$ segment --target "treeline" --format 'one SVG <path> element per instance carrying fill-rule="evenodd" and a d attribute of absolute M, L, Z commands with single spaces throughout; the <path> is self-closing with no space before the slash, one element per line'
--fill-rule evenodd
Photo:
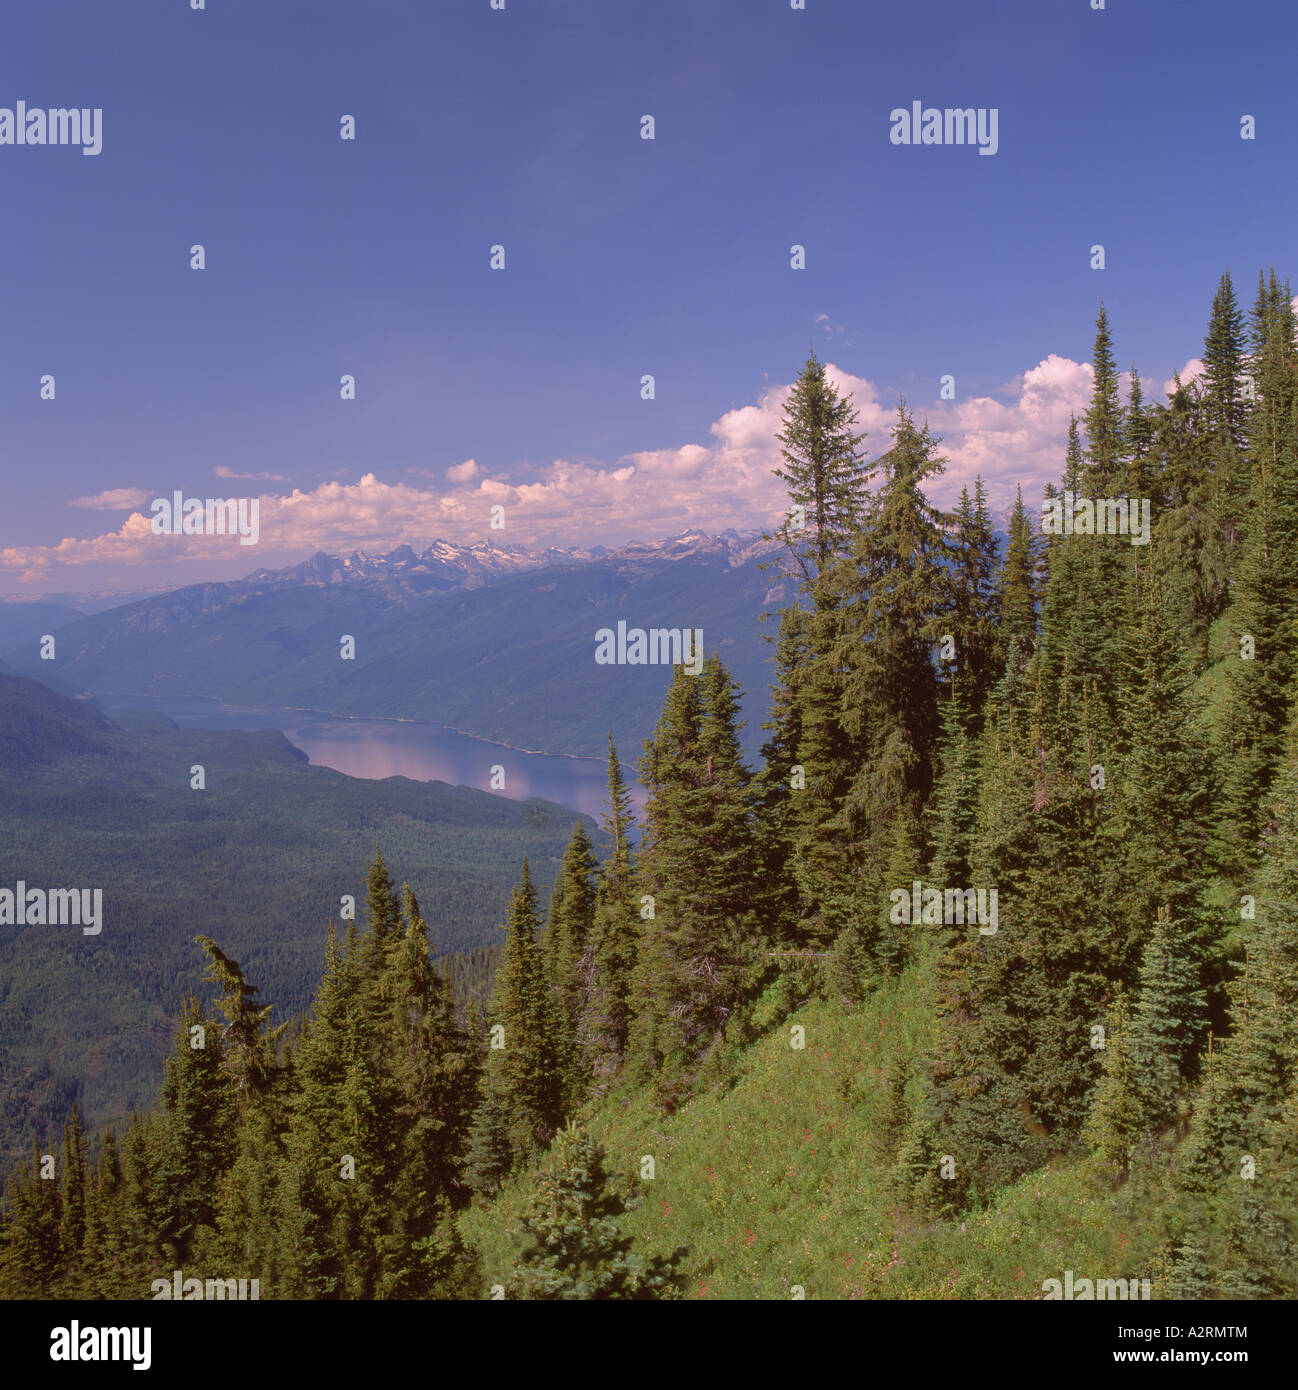
<path fill-rule="evenodd" d="M 1158 1189 L 1172 1289 L 1184 1296 L 1293 1296 L 1298 1265 L 1298 688 L 1298 348 L 1290 289 L 1270 274 L 1246 319 L 1224 275 L 1212 306 L 1200 377 L 1147 404 L 1133 368 L 1124 401 L 1105 309 L 1097 317 L 1092 402 L 1070 426 L 1057 501 L 1078 524 L 1043 537 L 1019 496 L 1002 555 L 980 480 L 947 515 L 925 493 L 945 465 L 938 439 L 901 404 L 886 453 L 868 465 L 851 400 L 840 397 L 813 352 L 791 394 L 780 439 L 790 503 L 779 564 L 791 592 L 774 640 L 773 714 L 757 771 L 740 754 L 739 690 L 715 654 L 696 677 L 678 667 L 638 770 L 648 794 L 639 848 L 611 736 L 606 859 L 598 864 L 583 826 L 574 828 L 543 923 L 527 862 L 513 897 L 489 1006 L 458 1020 L 408 889 L 399 912 L 380 860 L 371 869 L 368 933 L 330 944 L 324 981 L 296 1052 L 274 1038 L 237 967 L 207 942 L 222 1024 L 188 1004 L 168 1067 L 161 1114 L 133 1120 L 120 1150 L 105 1140 L 96 1180 L 78 1177 L 82 1136 L 68 1129 L 62 1187 L 28 1172 L 9 1203 L 4 1277 L 44 1290 L 109 1266 L 139 1282 L 166 1260 L 262 1276 L 279 1297 L 471 1296 L 493 1282 L 458 1240 L 455 1214 L 558 1145 L 534 1206 L 514 1287 L 547 1297 L 671 1295 L 679 1286 L 674 1261 L 644 1263 L 615 1238 L 619 1195 L 596 1222 L 603 1159 L 569 1123 L 610 1093 L 647 1087 L 665 1112 L 729 1077 L 756 1028 L 818 994 L 852 1008 L 904 969 L 922 970 L 938 1025 L 938 1047 L 893 1078 L 897 1200 L 921 1220 L 957 1214 L 1061 1154 L 1092 1154 L 1114 1180 Z M 1098 533 L 1079 497 L 1150 502 L 1150 543 Z M 997 892 L 997 927 L 942 919 L 948 889 Z M 607 1234 L 601 1253 L 572 1252 L 559 1234 L 565 1209 Z M 940 894 L 917 921 L 897 907 L 916 881 Z M 220 1042 L 194 1051 L 187 1031 L 198 1025 Z"/>
<path fill-rule="evenodd" d="M 191 996 L 180 1013 L 157 1112 L 133 1115 L 120 1141 L 110 1127 L 102 1136 L 93 1163 L 75 1108 L 64 1130 L 60 1157 L 39 1147 L 11 1184 L 0 1241 L 0 1297 L 150 1298 L 154 1279 L 201 1281 L 257 1278 L 261 1297 L 305 1299 L 478 1298 L 498 1281 L 511 1297 L 673 1297 L 680 1280 L 671 1260 L 639 1260 L 616 1225 L 628 1202 L 599 1145 L 575 1128 L 564 1131 L 519 1230 L 527 1246 L 509 1271 L 484 1272 L 459 1237 L 456 1216 L 473 1194 L 466 1177 L 474 1110 L 482 1087 L 489 1034 L 471 998 L 466 1028 L 457 1021 L 451 985 L 431 963 L 426 925 L 410 887 L 395 892 L 380 853 L 368 874 L 368 929 L 329 933 L 324 974 L 308 1020 L 291 1043 L 240 969 L 210 938 L 197 938 L 207 957 L 206 979 L 218 991 L 213 1011 Z M 527 887 L 516 893 L 510 922 L 525 919 Z M 555 1231 L 567 1231 L 560 1257 L 554 1254 Z"/>

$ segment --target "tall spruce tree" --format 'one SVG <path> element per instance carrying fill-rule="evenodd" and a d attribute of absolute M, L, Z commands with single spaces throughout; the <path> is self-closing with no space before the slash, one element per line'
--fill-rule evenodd
<path fill-rule="evenodd" d="M 542 953 L 538 938 L 540 924 L 535 891 L 526 857 L 519 882 L 511 898 L 505 929 L 507 935 L 489 1011 L 489 1022 L 504 1029 L 504 1047 L 492 1054 L 491 1064 L 509 1120 L 510 1139 L 517 1157 L 527 1160 L 548 1144 L 561 1121 L 563 1096 L 553 1010 L 546 986 Z"/>
<path fill-rule="evenodd" d="M 582 997 L 580 968 L 592 931 L 596 901 L 593 877 L 597 864 L 584 824 L 576 822 L 552 891 L 546 931 L 546 968 L 554 1015 L 555 1040 L 564 1080 L 565 1110 L 576 1106 L 584 1094 L 586 1075 L 581 1060 L 578 1038 Z"/>
<path fill-rule="evenodd" d="M 782 464 L 773 471 L 787 486 L 791 508 L 774 535 L 784 542 L 801 587 L 816 607 L 833 606 L 833 592 L 823 586 L 835 560 L 844 554 L 864 512 L 866 481 L 859 448 L 866 435 L 853 431 L 858 415 L 850 397 L 841 397 L 828 378 L 813 348 L 786 402 L 782 429 L 775 437 L 781 445 Z"/>
<path fill-rule="evenodd" d="M 678 665 L 653 737 L 646 742 L 640 778 L 648 790 L 643 876 L 653 904 L 636 981 L 639 1009 L 632 1046 L 641 1075 L 655 1075 L 659 1100 L 670 1107 L 687 1093 L 705 1056 L 720 1044 L 729 1019 L 747 1000 L 766 960 L 766 944 L 756 904 L 760 864 L 753 841 L 750 778 L 739 751 L 738 691 L 719 659 L 713 654 L 696 677 Z"/>
<path fill-rule="evenodd" d="M 632 983 L 641 940 L 640 889 L 637 865 L 631 841 L 633 825 L 629 796 L 611 733 L 608 748 L 608 807 L 601 822 L 612 843 L 612 850 L 599 869 L 588 937 L 578 964 L 577 1043 L 583 1069 L 597 1093 L 603 1090 L 624 1059 L 632 1013 Z"/>

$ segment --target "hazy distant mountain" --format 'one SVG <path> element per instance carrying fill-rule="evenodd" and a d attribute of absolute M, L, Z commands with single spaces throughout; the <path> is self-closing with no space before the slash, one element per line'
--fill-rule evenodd
<path fill-rule="evenodd" d="M 0 650 L 28 642 L 36 642 L 43 636 L 83 616 L 85 610 L 61 604 L 40 601 L 0 603 Z"/>
<path fill-rule="evenodd" d="M 342 714 L 427 720 L 523 748 L 600 756 L 610 727 L 631 758 L 652 728 L 670 672 L 662 666 L 596 666 L 595 631 L 625 621 L 629 627 L 702 628 L 705 650 L 717 650 L 744 686 L 750 752 L 760 743 L 771 669 L 759 614 L 786 601 L 785 585 L 757 563 L 776 548 L 757 533 L 685 534 L 662 542 L 539 552 L 435 542 L 419 555 L 406 545 L 384 555 L 317 556 L 281 571 L 261 570 L 237 582 L 194 585 L 74 620 L 56 631 L 57 661 L 40 663 L 30 642 L 2 653 L 11 668 L 79 690 L 116 693 L 208 695 L 238 704 L 307 707 Z M 340 660 L 340 638 L 355 638 L 356 660 Z"/>

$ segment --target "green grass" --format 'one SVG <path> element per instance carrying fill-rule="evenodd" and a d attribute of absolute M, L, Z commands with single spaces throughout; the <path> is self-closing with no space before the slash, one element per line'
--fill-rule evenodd
<path fill-rule="evenodd" d="M 734 1085 L 701 1095 L 671 1118 L 657 1113 L 644 1093 L 609 1098 L 583 1118 L 609 1151 L 610 1163 L 644 1199 L 622 1222 L 645 1255 L 688 1246 L 689 1297 L 722 1299 L 789 1298 L 800 1284 L 807 1298 L 853 1299 L 1038 1298 L 1044 1281 L 1072 1269 L 1076 1277 L 1158 1277 L 1158 1251 L 1168 1237 L 1150 1202 L 1131 1183 L 1121 1188 L 1084 1156 L 1058 1161 L 1001 1192 L 992 1208 L 949 1221 L 920 1222 L 897 1197 L 891 1182 L 900 1111 L 886 1084 L 900 1062 L 915 1061 L 932 1046 L 935 1028 L 920 966 L 911 969 L 857 1010 L 815 1001 L 776 1025 L 741 1056 Z M 463 1217 L 464 1236 L 481 1249 L 486 1283 L 500 1282 L 516 1251 L 510 1236 L 532 1180 L 523 1173 L 488 1207 L 476 1206 Z M 805 1027 L 805 1050 L 790 1047 L 790 1027 Z M 655 1158 L 655 1178 L 639 1180 L 642 1156 Z M 916 1082 L 909 1082 L 906 1101 L 914 1105 Z"/>

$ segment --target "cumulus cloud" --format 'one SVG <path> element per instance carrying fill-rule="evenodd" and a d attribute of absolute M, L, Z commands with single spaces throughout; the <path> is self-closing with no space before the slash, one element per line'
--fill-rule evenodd
<path fill-rule="evenodd" d="M 150 495 L 146 490 L 139 488 L 118 488 L 104 491 L 98 494 L 74 498 L 67 504 L 73 507 L 97 510 L 127 510 L 140 507 L 149 499 Z"/>
<path fill-rule="evenodd" d="M 1183 387 L 1189 385 L 1194 381 L 1204 377 L 1205 369 L 1203 360 L 1197 357 L 1189 359 L 1179 373 L 1181 383 Z M 1170 396 L 1175 388 L 1175 380 L 1170 378 L 1163 383 L 1162 389 L 1164 394 Z"/>
<path fill-rule="evenodd" d="M 761 390 L 754 402 L 728 411 L 709 426 L 707 441 L 632 453 L 616 460 L 556 459 L 520 480 L 501 473 L 485 477 L 473 458 L 444 469 L 444 485 L 388 482 L 367 471 L 356 482 L 328 481 L 306 490 L 260 493 L 260 545 L 241 548 L 237 537 L 152 534 L 149 517 L 135 511 L 117 531 L 86 539 L 65 538 L 56 545 L 15 547 L 0 551 L 0 567 L 44 578 L 52 567 L 106 562 L 114 566 L 239 559 L 250 566 L 314 551 L 384 550 L 405 542 L 420 550 L 438 537 L 461 543 L 489 541 L 527 546 L 604 543 L 663 537 L 688 528 L 712 532 L 775 524 L 788 504 L 784 486 L 771 470 L 781 462 L 777 435 L 791 384 Z M 993 509 L 1011 506 L 1017 484 L 1031 506 L 1062 471 L 1069 415 L 1085 411 L 1094 378 L 1090 364 L 1051 354 L 997 393 L 952 401 L 909 401 L 913 414 L 940 435 L 948 469 L 931 490 L 933 503 L 948 508 L 977 474 L 983 478 Z M 887 452 L 897 411 L 874 383 L 827 362 L 826 374 L 838 390 L 852 395 L 868 458 Z M 492 508 L 504 507 L 505 530 L 491 529 Z M 132 502 L 141 505 L 148 495 L 131 493 Z"/>

